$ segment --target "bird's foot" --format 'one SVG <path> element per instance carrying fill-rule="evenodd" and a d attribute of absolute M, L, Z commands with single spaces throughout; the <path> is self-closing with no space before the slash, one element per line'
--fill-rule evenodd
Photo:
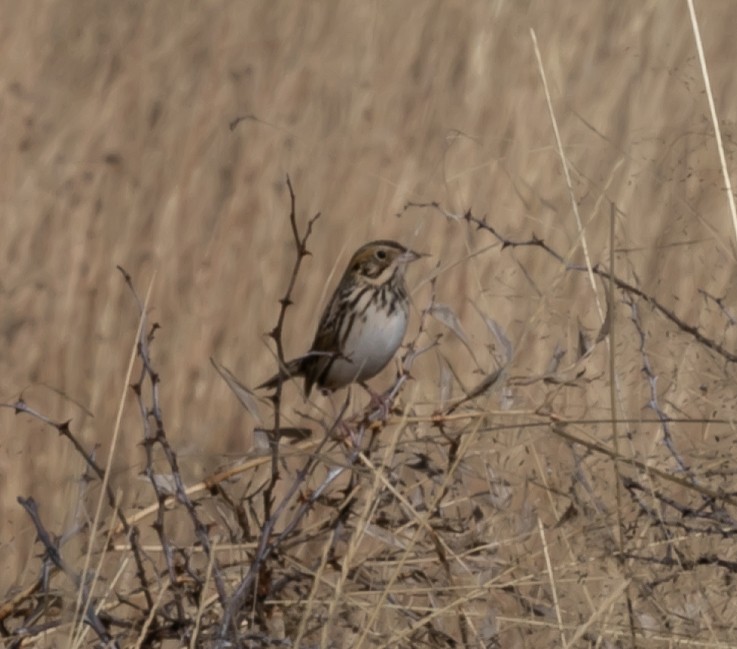
<path fill-rule="evenodd" d="M 367 419 L 369 422 L 386 421 L 391 413 L 393 405 L 393 399 L 390 393 L 376 393 L 365 383 L 359 384 L 365 389 L 370 396 L 370 401 L 366 410 L 368 414 Z"/>

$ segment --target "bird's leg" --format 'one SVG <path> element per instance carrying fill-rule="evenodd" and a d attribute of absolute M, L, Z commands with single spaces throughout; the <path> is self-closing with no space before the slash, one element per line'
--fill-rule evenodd
<path fill-rule="evenodd" d="M 354 418 L 345 421 L 342 416 L 335 424 L 335 428 L 333 432 L 333 438 L 340 441 L 346 445 L 346 447 L 354 449 L 359 448 L 363 437 L 363 428 L 359 433 L 356 427 L 356 422 Z M 349 386 L 346 403 L 344 405 L 344 410 L 348 409 L 348 405 L 353 401 L 353 394 Z M 321 389 L 321 392 L 326 395 L 331 394 L 330 390 Z"/>
<path fill-rule="evenodd" d="M 372 397 L 367 408 L 371 411 L 368 417 L 368 421 L 383 421 L 387 420 L 390 414 L 393 403 L 389 393 L 378 394 L 370 388 L 364 381 L 358 382 L 365 391 Z"/>

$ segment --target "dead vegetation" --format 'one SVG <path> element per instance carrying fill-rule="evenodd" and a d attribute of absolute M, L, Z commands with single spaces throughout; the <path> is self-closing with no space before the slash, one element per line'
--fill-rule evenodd
<path fill-rule="evenodd" d="M 0 388 L 0 642 L 8 646 L 481 647 L 737 647 L 732 582 L 737 569 L 735 468 L 735 230 L 724 186 L 734 163 L 734 6 L 725 2 L 696 7 L 712 93 L 707 93 L 688 4 L 594 3 L 585 12 L 551 3 L 311 4 L 231 2 L 175 9 L 167 3 L 67 4 L 8 3 L 1 9 L 3 198 Z M 269 400 L 248 390 L 306 342 L 348 251 L 378 236 L 395 238 L 434 257 L 409 275 L 416 310 L 398 362 L 371 383 L 391 396 L 392 410 L 385 419 L 359 388 L 305 401 L 291 382 Z M 713 98 L 724 157 L 708 104 Z"/>

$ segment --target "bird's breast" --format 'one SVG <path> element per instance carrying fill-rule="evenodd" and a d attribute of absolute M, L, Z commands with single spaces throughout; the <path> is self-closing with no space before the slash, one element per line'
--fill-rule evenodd
<path fill-rule="evenodd" d="M 408 319 L 406 305 L 396 304 L 390 305 L 380 299 L 373 299 L 355 310 L 350 328 L 343 333 L 341 354 L 332 364 L 325 379 L 326 388 L 336 389 L 355 381 L 363 381 L 372 378 L 388 364 L 400 346 L 406 332 Z"/>

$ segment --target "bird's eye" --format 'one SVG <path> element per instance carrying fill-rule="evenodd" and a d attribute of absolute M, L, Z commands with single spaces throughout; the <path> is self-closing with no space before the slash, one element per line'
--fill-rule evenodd
<path fill-rule="evenodd" d="M 376 251 L 375 256 L 377 259 L 382 261 L 386 259 L 387 254 L 385 250 L 381 249 L 380 249 Z"/>

